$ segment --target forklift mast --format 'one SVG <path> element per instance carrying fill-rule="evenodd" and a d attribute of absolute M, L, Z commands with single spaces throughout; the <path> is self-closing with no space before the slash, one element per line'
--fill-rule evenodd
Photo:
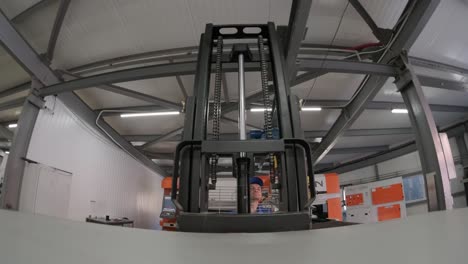
<path fill-rule="evenodd" d="M 176 148 L 171 196 L 179 212 L 177 222 L 179 230 L 193 232 L 265 232 L 309 229 L 311 223 L 308 209 L 316 196 L 310 146 L 304 139 L 299 116 L 300 106 L 296 96 L 291 95 L 281 44 L 274 23 L 242 25 L 206 25 L 205 33 L 201 35 L 195 80 L 194 96 L 187 99 L 183 137 L 182 141 Z M 238 66 L 239 118 L 239 140 L 220 140 L 220 123 L 222 116 L 221 92 L 223 67 L 227 63 Z M 221 156 L 232 159 L 232 174 L 237 180 L 237 211 L 228 213 L 216 213 L 208 211 L 208 194 L 210 189 L 216 189 L 218 160 Z M 264 113 L 264 139 L 247 139 L 246 124 L 245 72 L 253 69 L 260 72 Z M 249 178 L 255 176 L 255 159 L 260 157 L 269 164 L 269 175 L 272 192 L 278 196 L 278 211 L 266 214 L 256 214 L 250 211 Z M 214 101 L 209 103 L 211 72 L 215 72 L 214 93 Z M 232 48 L 229 56 L 223 56 L 224 40 L 232 42 Z M 208 123 L 212 119 L 212 131 L 208 139 Z M 280 132 L 274 135 L 274 128 Z M 177 193 L 177 181 L 180 186 Z M 251 44 L 257 42 L 256 47 Z"/>

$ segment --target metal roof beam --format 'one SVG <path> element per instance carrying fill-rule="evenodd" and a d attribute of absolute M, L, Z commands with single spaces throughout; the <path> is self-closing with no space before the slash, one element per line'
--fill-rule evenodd
<path fill-rule="evenodd" d="M 156 152 L 144 151 L 144 154 L 148 156 L 148 157 L 152 159 L 167 160 L 173 160 L 174 158 L 174 154 L 172 153 L 164 153 Z M 166 167 L 170 167 L 172 171 L 173 166 L 163 166 Z"/>
<path fill-rule="evenodd" d="M 5 101 L 7 102 L 0 103 L 0 111 L 8 110 L 13 108 L 20 107 L 23 105 L 27 97 L 22 97 L 9 101 Z"/>
<path fill-rule="evenodd" d="M 152 105 L 148 106 L 135 106 L 125 107 L 105 108 L 93 110 L 97 113 L 104 111 L 104 112 L 100 115 L 104 117 L 107 116 L 119 116 L 123 113 L 142 112 L 154 112 L 165 111 L 169 110 L 165 107 L 163 107 L 155 105 Z"/>
<path fill-rule="evenodd" d="M 0 92 L 0 98 L 8 96 L 25 91 L 29 90 L 31 87 L 31 83 L 29 82 L 27 83 L 26 83 L 4 90 Z"/>
<path fill-rule="evenodd" d="M 385 129 L 355 129 L 349 130 L 345 132 L 344 137 L 372 136 L 398 135 L 412 135 L 413 133 L 412 128 L 389 128 Z M 151 135 L 124 135 L 123 137 L 128 141 L 142 141 L 146 142 L 162 137 L 162 135 L 155 134 Z M 304 134 L 306 139 L 313 139 L 322 137 L 326 135 L 327 131 L 325 130 L 315 130 L 313 131 L 305 131 Z M 238 140 L 238 133 L 224 133 L 220 135 L 220 140 Z M 176 135 L 171 138 L 166 136 L 166 141 L 181 141 L 180 135 Z"/>
<path fill-rule="evenodd" d="M 69 69 L 70 72 L 83 74 L 90 71 L 97 71 L 108 70 L 110 66 L 119 66 L 123 64 L 129 66 L 137 64 L 141 64 L 140 60 L 145 60 L 151 58 L 160 58 L 161 61 L 170 59 L 174 60 L 179 56 L 191 55 L 196 54 L 198 50 L 198 46 L 191 46 L 187 47 L 177 48 L 146 52 L 124 56 L 103 60 L 90 63 Z M 135 64 L 125 64 L 128 62 L 132 62 Z"/>
<path fill-rule="evenodd" d="M 60 82 L 59 78 L 55 74 L 48 66 L 43 63 L 39 56 L 16 30 L 12 25 L 4 13 L 0 9 L 0 42 L 2 42 L 6 50 L 26 72 L 33 76 L 44 85 L 52 85 Z"/>
<path fill-rule="evenodd" d="M 406 144 L 393 148 L 387 150 L 352 161 L 337 165 L 337 166 L 330 167 L 314 171 L 317 173 L 333 172 L 338 173 L 343 173 L 356 170 L 386 161 L 392 159 L 411 153 L 417 151 L 416 143 L 411 142 Z"/>
<path fill-rule="evenodd" d="M 375 75 L 384 76 L 393 76 L 397 75 L 397 69 L 395 66 L 383 64 L 368 62 L 362 62 L 349 60 L 323 59 L 301 59 L 298 66 L 299 71 L 313 71 L 311 72 L 321 71 L 342 73 L 363 74 Z"/>
<path fill-rule="evenodd" d="M 151 141 L 161 136 L 162 135 L 122 135 L 123 138 L 130 142 L 134 142 L 138 141 L 143 142 Z M 180 138 L 179 138 L 176 140 L 180 141 Z"/>
<path fill-rule="evenodd" d="M 368 153 L 371 152 L 380 152 L 384 151 L 389 150 L 389 146 L 373 146 L 369 147 L 365 147 L 347 148 L 341 148 L 333 149 L 332 152 L 337 155 L 344 154 Z M 151 152 L 145 151 L 145 155 L 146 153 L 150 158 L 159 159 L 173 159 L 174 157 L 173 153 L 169 153 Z"/>
<path fill-rule="evenodd" d="M 306 26 L 312 3 L 312 0 L 293 0 L 292 2 L 288 26 L 285 35 L 284 53 L 285 55 L 286 68 L 289 82 L 290 82 L 295 78 L 297 70 L 296 67 L 296 60 L 298 55 L 302 40 L 304 39 L 306 30 Z"/>
<path fill-rule="evenodd" d="M 11 19 L 12 22 L 17 23 L 21 22 L 33 13 L 44 6 L 45 6 L 51 3 L 56 0 L 39 0 L 34 4 L 29 7 L 18 14 Z"/>
<path fill-rule="evenodd" d="M 330 109 L 341 109 L 345 108 L 349 101 L 345 100 L 312 100 L 304 100 L 304 106 L 315 106 Z M 371 101 L 366 104 L 365 109 L 382 110 L 391 110 L 397 108 L 406 109 L 406 105 L 402 102 L 391 102 L 375 101 Z M 444 105 L 434 104 L 430 104 L 431 110 L 435 112 L 468 112 L 468 107 L 462 106 Z"/>
<path fill-rule="evenodd" d="M 455 66 L 442 63 L 434 61 L 421 58 L 413 57 L 409 57 L 410 63 L 415 66 L 421 67 L 434 70 L 438 70 L 438 71 L 454 73 L 464 75 L 468 75 L 468 69 Z"/>
<path fill-rule="evenodd" d="M 412 128 L 387 128 L 385 129 L 354 129 L 348 130 L 344 133 L 343 137 L 371 136 L 375 136 L 396 135 L 409 134 L 413 134 Z M 304 132 L 305 138 L 316 138 L 323 137 L 327 134 L 327 130 L 319 130 L 315 131 L 306 131 Z"/>
<path fill-rule="evenodd" d="M 321 76 L 329 72 L 322 70 L 317 70 L 319 71 L 306 72 L 299 75 L 291 82 L 291 88 L 302 83 L 312 80 Z"/>
<path fill-rule="evenodd" d="M 1 137 L 6 139 L 8 140 L 12 140 L 14 135 L 14 134 L 11 130 L 6 127 L 2 125 L 0 125 L 0 135 Z"/>
<path fill-rule="evenodd" d="M 370 146 L 368 147 L 362 147 L 342 148 L 336 148 L 332 149 L 329 153 L 331 155 L 341 155 L 346 154 L 365 153 L 369 153 L 386 151 L 390 148 L 387 146 Z"/>
<path fill-rule="evenodd" d="M 183 97 L 185 101 L 188 95 L 184 85 L 180 76 L 178 75 L 175 76 L 175 77 L 178 84 L 178 85 Z M 171 63 L 175 62 L 171 59 L 168 61 Z"/>
<path fill-rule="evenodd" d="M 42 89 L 40 94 L 43 96 L 57 94 L 62 92 L 71 91 L 98 86 L 104 84 L 125 82 L 152 78 L 169 77 L 179 75 L 187 75 L 194 74 L 196 69 L 196 62 L 183 62 L 181 63 L 175 63 L 163 64 L 134 68 L 100 74 L 87 77 L 82 77 L 78 79 L 65 82 Z M 371 74 L 384 75 L 386 76 L 395 74 L 395 69 L 393 66 L 371 63 L 341 60 L 306 59 L 308 60 L 299 60 L 299 70 L 303 71 L 320 70 L 320 71 Z M 237 63 L 225 63 L 223 66 L 223 72 L 238 72 Z M 245 64 L 245 71 L 259 71 L 259 63 L 251 62 Z"/>
<path fill-rule="evenodd" d="M 60 4 L 59 5 L 54 23 L 49 39 L 48 46 L 46 54 L 48 61 L 52 61 L 54 54 L 55 49 L 59 34 L 64 20 L 70 4 L 71 0 L 60 0 Z"/>
<path fill-rule="evenodd" d="M 129 89 L 114 85 L 108 84 L 106 85 L 100 85 L 96 87 L 98 88 L 115 93 L 143 101 L 155 104 L 159 106 L 165 107 L 167 109 L 181 110 L 182 109 L 182 105 L 153 96 L 143 93 L 139 92 Z"/>
<path fill-rule="evenodd" d="M 369 14 L 361 4 L 359 0 L 348 0 L 351 4 L 367 24 L 372 31 L 374 35 L 377 39 L 383 43 L 386 43 L 391 35 L 392 31 L 388 29 L 384 29 L 377 26 L 375 22 Z"/>
<path fill-rule="evenodd" d="M 428 76 L 418 75 L 418 79 L 419 79 L 421 85 L 424 86 L 443 89 L 450 90 L 465 92 L 468 92 L 468 82 L 464 82 L 448 80 Z"/>
<path fill-rule="evenodd" d="M 100 74 L 69 81 L 42 89 L 40 95 L 44 96 L 49 95 L 58 94 L 64 92 L 99 86 L 105 84 L 125 82 L 145 79 L 165 77 L 171 77 L 177 75 L 187 75 L 194 74 L 196 69 L 196 62 L 182 62 L 141 67 Z M 237 71 L 237 63 L 227 63 L 223 65 L 223 70 L 226 72 L 233 72 Z M 245 63 L 245 71 L 258 71 L 259 68 L 258 63 Z"/>
<path fill-rule="evenodd" d="M 0 149 L 10 149 L 11 145 L 11 142 L 1 141 L 0 142 Z"/>
<path fill-rule="evenodd" d="M 354 122 L 364 110 L 367 103 L 371 101 L 387 81 L 387 77 L 381 76 L 371 76 L 364 80 L 356 95 L 342 111 L 342 112 L 332 127 L 313 154 L 314 164 L 318 163 L 333 147 L 336 143 L 338 139 Z M 379 62 L 385 64 L 390 62 L 404 50 L 408 50 L 412 45 L 424 27 L 439 3 L 439 0 L 421 0 L 416 2 L 409 2 L 408 5 L 411 9 L 405 22 L 389 48 L 388 52 L 384 53 Z"/>
<path fill-rule="evenodd" d="M 146 143 L 139 147 L 140 149 L 144 149 L 154 145 L 158 143 L 174 137 L 175 136 L 181 134 L 183 131 L 183 126 L 182 128 L 178 128 L 167 133 L 157 138 Z"/>
<path fill-rule="evenodd" d="M 237 126 L 238 125 L 238 121 L 224 116 L 222 117 L 221 118 L 222 123 L 223 121 L 229 123 L 233 124 Z M 252 129 L 260 130 L 264 128 L 262 128 L 252 124 L 246 123 L 246 126 L 251 129 Z"/>
<path fill-rule="evenodd" d="M 461 164 L 463 168 L 463 175 L 462 177 L 464 186 L 465 194 L 465 198 L 468 205 L 468 155 L 467 142 L 465 136 L 466 133 L 462 133 L 461 135 L 456 136 L 456 140 L 457 148 L 458 148 L 461 160 Z M 465 126 L 465 130 L 467 129 Z"/>
<path fill-rule="evenodd" d="M 129 89 L 121 87 L 116 85 L 108 84 L 104 84 L 96 86 L 98 88 L 118 94 L 126 96 L 143 101 L 158 105 L 158 106 L 165 107 L 171 109 L 180 110 L 182 109 L 182 105 L 177 104 L 167 100 L 156 97 Z M 70 76 L 79 80 L 80 76 L 75 74 L 67 73 L 69 72 L 64 72 L 64 74 Z"/>
<path fill-rule="evenodd" d="M 411 141 L 383 152 L 371 155 L 358 159 L 344 163 L 332 166 L 328 166 L 316 171 L 318 173 L 330 172 L 343 173 L 359 169 L 370 166 L 392 159 L 417 151 L 416 145 L 414 141 Z M 468 125 L 468 117 L 467 117 L 455 123 L 440 129 L 440 132 L 446 133 L 450 137 L 458 137 L 466 133 Z"/>
<path fill-rule="evenodd" d="M 139 53 L 126 56 L 123 56 L 94 62 L 69 69 L 70 72 L 76 73 L 85 74 L 107 70 L 124 66 L 132 66 L 147 63 L 170 60 L 193 58 L 195 59 L 198 51 L 198 46 L 190 46 L 188 47 L 176 48 Z M 309 44 L 302 44 L 301 46 L 307 49 L 301 50 L 300 53 L 309 53 L 311 52 L 310 48 L 330 48 L 325 45 Z M 251 49 L 255 51 L 256 45 L 252 45 Z M 233 46 L 230 45 L 226 45 L 226 50 Z M 348 47 L 331 47 L 336 48 L 346 49 Z"/>

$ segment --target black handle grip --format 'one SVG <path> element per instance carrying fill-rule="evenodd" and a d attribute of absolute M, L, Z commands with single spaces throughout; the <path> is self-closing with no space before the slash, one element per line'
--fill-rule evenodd
<path fill-rule="evenodd" d="M 301 139 L 284 139 L 285 144 L 297 144 L 301 146 L 304 150 L 306 155 L 307 163 L 307 168 L 308 172 L 307 173 L 309 180 L 309 189 L 311 196 L 309 200 L 305 205 L 305 208 L 308 208 L 313 202 L 316 198 L 315 181 L 314 177 L 312 156 L 310 146 L 305 140 Z"/>
<path fill-rule="evenodd" d="M 196 145 L 201 146 L 201 141 L 183 141 L 177 145 L 175 153 L 174 164 L 173 177 L 172 181 L 171 198 L 176 207 L 183 212 L 183 208 L 177 200 L 177 184 L 179 176 L 179 165 L 181 153 L 183 153 L 184 152 L 186 147 L 191 146 L 193 146 L 192 147 Z"/>

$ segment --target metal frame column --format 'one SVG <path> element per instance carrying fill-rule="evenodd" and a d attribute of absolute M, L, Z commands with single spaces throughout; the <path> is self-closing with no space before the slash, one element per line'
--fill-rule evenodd
<path fill-rule="evenodd" d="M 193 140 L 205 140 L 206 136 L 208 116 L 208 103 L 211 71 L 210 70 L 213 44 L 213 24 L 206 24 L 205 33 L 201 35 L 200 44 L 200 51 L 197 64 L 197 71 L 194 90 L 195 98 L 195 110 L 193 122 Z M 193 190 L 199 190 L 199 187 L 204 188 L 201 193 L 203 194 L 209 190 L 205 189 L 208 188 L 207 184 L 200 186 L 201 177 L 206 177 L 206 175 L 202 174 L 202 168 L 205 164 L 206 155 L 202 155 L 200 149 L 193 149 L 191 169 L 189 200 L 189 207 L 184 209 L 188 212 L 199 212 L 200 208 L 200 196 L 199 192 L 193 192 Z M 202 182 L 206 183 L 208 179 L 203 179 Z"/>
<path fill-rule="evenodd" d="M 387 77 L 379 76 L 370 76 L 367 80 L 363 82 L 359 90 L 353 98 L 342 111 L 340 115 L 314 152 L 313 154 L 314 164 L 316 164 L 332 149 L 337 142 L 339 137 L 343 135 L 347 129 L 351 127 L 354 122 L 364 110 L 368 102 L 372 101 L 375 96 L 387 81 Z M 416 1 L 409 1 L 408 6 L 408 16 L 402 26 L 396 29 L 397 33 L 388 48 L 376 62 L 386 64 L 388 63 L 400 54 L 402 50 L 409 50 L 437 7 L 440 0 L 420 0 Z"/>
<path fill-rule="evenodd" d="M 33 132 L 38 114 L 44 103 L 40 98 L 33 94 L 30 94 L 27 98 L 23 105 L 22 111 L 18 123 L 18 128 L 14 136 L 12 145 L 5 170 L 4 184 L 2 192 L 2 196 L 1 207 L 8 209 L 18 210 L 19 208 L 20 195 L 25 166 L 25 158 L 27 154 L 31 137 Z M 37 88 L 40 84 L 33 79 L 32 84 L 33 88 Z"/>
<path fill-rule="evenodd" d="M 270 58 L 273 63 L 271 64 L 274 78 L 275 92 L 275 97 L 277 105 L 280 124 L 281 138 L 293 138 L 293 128 L 292 128 L 289 103 L 289 96 L 290 92 L 289 85 L 289 81 L 285 79 L 285 68 L 283 67 L 284 63 L 284 57 L 278 35 L 273 23 L 268 23 L 268 28 L 270 51 Z M 285 177 L 288 177 L 287 186 L 282 186 L 281 188 L 287 188 L 287 196 L 289 211 L 297 211 L 298 207 L 298 197 L 296 173 L 290 173 Z M 287 171 L 296 172 L 295 152 L 292 148 L 285 151 L 285 158 Z"/>
<path fill-rule="evenodd" d="M 450 184 L 444 154 L 436 125 L 428 103 L 425 97 L 419 81 L 412 67 L 409 63 L 405 51 L 396 62 L 401 68 L 401 73 L 395 83 L 399 90 L 407 107 L 412 126 L 415 133 L 416 143 L 421 161 L 422 169 L 425 179 L 428 207 L 429 211 L 451 209 L 453 205 L 453 201 L 450 190 Z"/>
<path fill-rule="evenodd" d="M 288 79 L 288 85 L 286 86 L 289 102 L 290 117 L 291 119 L 292 134 L 294 138 L 299 138 L 303 139 L 304 135 L 301 127 L 300 114 L 299 115 L 300 107 L 298 97 L 290 95 L 290 84 L 296 79 L 297 69 L 296 63 L 301 43 L 305 36 L 306 31 L 306 27 L 312 4 L 312 0 L 293 0 L 287 29 L 284 41 L 284 48 L 285 72 Z M 298 207 L 299 211 L 303 211 L 308 199 L 307 194 L 307 176 L 305 163 L 297 160 L 304 156 L 304 152 L 301 148 L 295 147 L 293 151 L 294 162 L 294 166 L 296 177 L 296 191 L 298 199 Z"/>
<path fill-rule="evenodd" d="M 461 159 L 461 163 L 463 167 L 463 181 L 465 193 L 466 203 L 468 206 L 468 151 L 467 146 L 466 133 L 462 133 L 464 134 L 458 135 L 456 137 L 456 141 L 460 156 Z M 467 130 L 467 126 L 465 123 L 465 131 Z"/>

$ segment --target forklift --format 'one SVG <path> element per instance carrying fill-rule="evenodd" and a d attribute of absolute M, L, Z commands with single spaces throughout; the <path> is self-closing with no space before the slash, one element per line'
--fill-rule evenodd
<path fill-rule="evenodd" d="M 216 233 L 225 232 L 267 232 L 301 230 L 310 229 L 311 222 L 309 209 L 316 196 L 310 145 L 305 141 L 300 121 L 300 103 L 297 97 L 291 94 L 285 66 L 284 55 L 277 30 L 273 22 L 265 24 L 233 25 L 219 25 L 207 24 L 200 41 L 193 97 L 188 98 L 185 107 L 185 116 L 183 136 L 176 149 L 172 185 L 171 198 L 177 209 L 177 227 L 179 231 Z M 238 107 L 239 111 L 239 136 L 237 140 L 220 140 L 220 123 L 223 112 L 221 98 L 223 66 L 237 65 L 239 83 L 238 87 L 239 97 Z M 263 136 L 258 139 L 248 138 L 246 127 L 245 72 L 252 69 L 260 72 L 264 118 Z M 208 208 L 208 192 L 217 188 L 218 159 L 227 158 L 232 160 L 232 174 L 236 181 L 236 210 L 222 213 L 210 212 Z M 250 200 L 249 181 L 255 174 L 255 164 L 258 159 L 269 163 L 269 178 L 272 194 L 275 198 L 277 210 L 264 214 L 256 214 L 250 211 Z M 210 77 L 214 72 L 214 99 L 210 103 Z M 223 54 L 224 45 L 231 49 L 228 57 Z M 212 121 L 212 128 L 209 132 L 208 123 Z"/>

